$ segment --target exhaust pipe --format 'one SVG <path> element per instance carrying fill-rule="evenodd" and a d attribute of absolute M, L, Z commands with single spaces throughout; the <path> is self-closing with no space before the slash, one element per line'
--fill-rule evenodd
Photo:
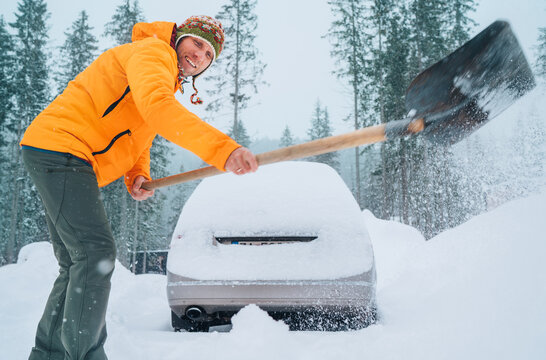
<path fill-rule="evenodd" d="M 196 306 L 191 306 L 186 309 L 185 314 L 190 320 L 197 321 L 202 320 L 205 316 L 206 315 L 205 311 L 200 308 Z"/>

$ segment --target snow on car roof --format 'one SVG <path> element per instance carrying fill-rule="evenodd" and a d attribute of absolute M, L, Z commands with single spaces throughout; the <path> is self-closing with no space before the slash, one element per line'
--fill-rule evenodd
<path fill-rule="evenodd" d="M 172 273 L 196 279 L 208 280 L 329 279 L 356 275 L 370 269 L 373 262 L 372 250 L 360 209 L 351 193 L 339 175 L 330 167 L 323 164 L 298 161 L 262 166 L 256 173 L 240 176 L 228 174 L 206 179 L 197 187 L 185 205 L 173 235 L 167 268 Z M 318 236 L 314 241 L 303 243 L 257 246 L 216 244 L 213 237 L 248 237 L 252 236 Z"/>

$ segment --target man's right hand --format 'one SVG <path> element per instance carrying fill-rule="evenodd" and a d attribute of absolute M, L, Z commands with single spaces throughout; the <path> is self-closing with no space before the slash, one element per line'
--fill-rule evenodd
<path fill-rule="evenodd" d="M 254 172 L 258 169 L 258 163 L 255 155 L 251 151 L 244 147 L 240 147 L 233 151 L 228 158 L 225 164 L 225 169 L 237 175 L 242 175 L 247 173 Z"/>
<path fill-rule="evenodd" d="M 131 195 L 135 200 L 140 201 L 144 200 L 154 195 L 154 190 L 147 190 L 141 187 L 143 183 L 144 182 L 148 180 L 143 176 L 140 175 L 135 178 L 135 180 L 131 189 Z"/>

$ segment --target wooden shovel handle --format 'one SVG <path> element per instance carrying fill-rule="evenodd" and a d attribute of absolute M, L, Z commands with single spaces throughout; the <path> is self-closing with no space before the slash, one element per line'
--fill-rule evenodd
<path fill-rule="evenodd" d="M 288 161 L 323 154 L 357 146 L 385 141 L 385 140 L 417 133 L 423 130 L 425 125 L 424 119 L 405 119 L 360 129 L 349 133 L 323 138 L 258 154 L 256 157 L 259 165 L 265 165 L 283 161 Z M 214 167 L 211 166 L 150 181 L 144 182 L 142 186 L 145 190 L 150 190 L 163 187 L 217 175 L 224 172 Z"/>

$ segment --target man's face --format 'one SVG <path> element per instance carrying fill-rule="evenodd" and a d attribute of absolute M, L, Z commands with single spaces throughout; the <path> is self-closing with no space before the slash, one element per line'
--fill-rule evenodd
<path fill-rule="evenodd" d="M 208 43 L 198 38 L 190 36 L 186 36 L 180 40 L 177 49 L 178 61 L 184 72 L 184 76 L 191 76 L 199 74 L 209 66 L 213 58 L 213 49 Z"/>

